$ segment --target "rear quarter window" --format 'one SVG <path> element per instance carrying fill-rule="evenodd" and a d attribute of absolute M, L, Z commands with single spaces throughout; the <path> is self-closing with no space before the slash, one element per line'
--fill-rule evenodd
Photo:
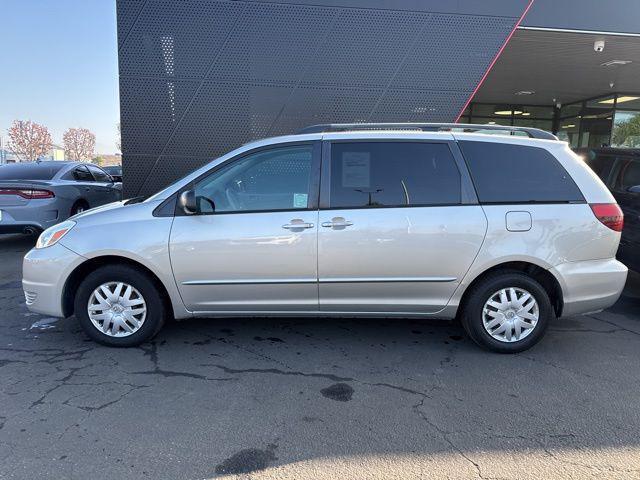
<path fill-rule="evenodd" d="M 543 148 L 520 145 L 470 141 L 458 141 L 470 171 L 479 199 L 481 203 L 552 203 L 583 202 L 584 198 L 578 187 L 564 168 L 552 154 Z"/>

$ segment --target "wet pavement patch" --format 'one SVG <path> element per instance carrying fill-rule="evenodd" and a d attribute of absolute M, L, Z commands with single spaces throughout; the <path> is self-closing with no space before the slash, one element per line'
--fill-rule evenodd
<path fill-rule="evenodd" d="M 61 331 L 57 323 L 60 319 L 58 318 L 48 317 L 39 320 L 35 322 L 30 326 L 29 331 L 32 332 Z"/>
<path fill-rule="evenodd" d="M 259 336 L 255 336 L 253 339 L 256 341 L 265 341 L 265 340 L 276 343 L 285 343 L 284 340 L 281 339 L 276 337 L 269 337 L 265 339 L 265 338 Z"/>
<path fill-rule="evenodd" d="M 215 471 L 216 474 L 244 474 L 256 471 L 263 470 L 269 466 L 269 463 L 277 459 L 274 452 L 277 446 L 273 444 L 269 444 L 266 449 L 245 449 L 240 451 L 216 466 Z"/>
<path fill-rule="evenodd" d="M 354 390 L 350 385 L 343 383 L 337 383 L 321 390 L 321 394 L 325 397 L 337 401 L 346 402 L 351 400 Z"/>

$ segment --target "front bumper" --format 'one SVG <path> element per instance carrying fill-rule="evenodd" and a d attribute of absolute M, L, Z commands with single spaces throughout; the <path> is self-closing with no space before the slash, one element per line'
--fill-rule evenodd
<path fill-rule="evenodd" d="M 568 316 L 598 311 L 612 306 L 619 298 L 625 285 L 628 271 L 626 266 L 614 258 L 606 259 L 563 263 L 552 268 L 550 270 L 560 282 L 563 292 L 564 304 L 562 316 Z"/>
<path fill-rule="evenodd" d="M 32 249 L 25 256 L 23 262 L 23 277 L 22 284 L 28 309 L 33 312 L 56 317 L 63 317 L 62 297 L 65 283 L 71 272 L 86 259 L 58 243 L 53 246 L 41 249 Z"/>

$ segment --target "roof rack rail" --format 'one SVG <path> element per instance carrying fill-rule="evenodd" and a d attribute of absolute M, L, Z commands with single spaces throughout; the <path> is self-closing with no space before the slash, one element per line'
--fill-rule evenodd
<path fill-rule="evenodd" d="M 558 140 L 556 136 L 546 131 L 540 129 L 534 128 L 514 126 L 488 125 L 455 123 L 340 123 L 338 124 L 319 124 L 306 127 L 297 132 L 297 134 L 302 134 L 351 131 L 358 130 L 417 130 L 430 132 L 459 130 L 465 132 L 475 132 L 483 130 L 491 130 L 511 132 L 512 136 L 516 132 L 524 132 L 531 138 L 539 139 Z"/>

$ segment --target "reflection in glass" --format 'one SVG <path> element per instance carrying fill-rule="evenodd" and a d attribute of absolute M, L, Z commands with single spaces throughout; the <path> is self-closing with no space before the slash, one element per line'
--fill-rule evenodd
<path fill-rule="evenodd" d="M 636 148 L 640 148 L 640 111 L 616 111 L 614 119 L 611 141 L 612 146 L 617 147 Z"/>

